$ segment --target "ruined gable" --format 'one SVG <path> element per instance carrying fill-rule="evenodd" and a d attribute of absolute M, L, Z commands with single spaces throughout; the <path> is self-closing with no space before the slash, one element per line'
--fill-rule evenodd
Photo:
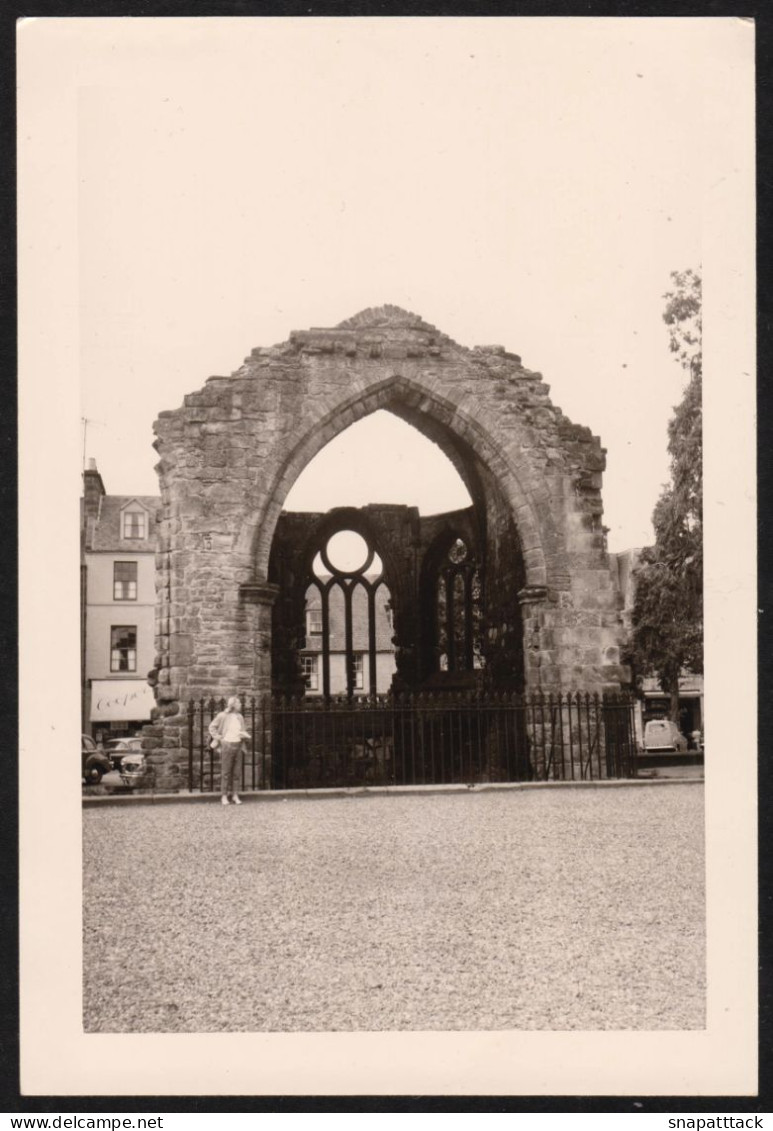
<path fill-rule="evenodd" d="M 277 591 L 268 574 L 276 526 L 287 494 L 303 468 L 340 431 L 377 409 L 392 411 L 442 447 L 460 474 L 473 501 L 486 566 L 487 632 L 501 682 L 519 655 L 527 691 L 617 689 L 626 673 L 619 665 L 619 621 L 602 524 L 601 485 L 606 453 L 589 429 L 571 423 L 551 401 L 541 374 L 525 367 L 519 356 L 498 345 L 463 347 L 417 316 L 393 305 L 366 309 L 334 327 L 293 331 L 284 343 L 254 349 L 234 374 L 212 377 L 178 409 L 161 413 L 155 425 L 162 501 L 158 563 L 158 762 L 169 764 L 185 727 L 184 704 L 190 696 L 230 694 L 234 688 L 264 690 L 271 687 L 272 606 Z"/>

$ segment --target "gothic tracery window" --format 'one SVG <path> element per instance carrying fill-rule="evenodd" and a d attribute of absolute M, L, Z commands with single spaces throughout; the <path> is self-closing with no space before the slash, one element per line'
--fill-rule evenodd
<path fill-rule="evenodd" d="M 314 558 L 306 590 L 306 649 L 302 659 L 307 692 L 317 692 L 327 696 L 343 693 L 349 696 L 366 694 L 371 695 L 388 689 L 380 684 L 390 679 L 394 666 L 393 648 L 388 633 L 388 612 L 391 608 L 390 593 L 383 576 L 383 564 L 372 546 L 358 533 L 346 529 L 327 537 Z M 314 667 L 316 678 L 311 677 L 311 662 L 307 657 L 312 650 L 318 654 Z"/>
<path fill-rule="evenodd" d="M 437 644 L 440 670 L 450 672 L 471 672 L 484 666 L 482 650 L 482 592 L 481 571 L 467 543 L 458 536 L 452 543 L 438 567 L 436 587 Z"/>

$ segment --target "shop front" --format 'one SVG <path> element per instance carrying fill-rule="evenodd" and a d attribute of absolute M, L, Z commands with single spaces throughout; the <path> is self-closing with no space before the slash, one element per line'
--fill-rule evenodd
<path fill-rule="evenodd" d="M 112 738 L 129 737 L 139 732 L 142 726 L 150 720 L 155 701 L 152 688 L 146 680 L 128 679 L 98 680 L 91 680 L 89 720 L 91 733 L 95 740 L 103 743 Z"/>

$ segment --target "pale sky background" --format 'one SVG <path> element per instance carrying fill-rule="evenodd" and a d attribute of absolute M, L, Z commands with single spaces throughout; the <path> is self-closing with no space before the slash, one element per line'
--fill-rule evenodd
<path fill-rule="evenodd" d="M 156 494 L 152 425 L 159 411 L 177 407 L 210 376 L 235 371 L 253 347 L 283 342 L 293 329 L 334 325 L 368 306 L 393 303 L 416 313 L 463 345 L 500 343 L 544 375 L 554 401 L 574 422 L 589 426 L 609 451 L 603 494 L 611 550 L 652 541 L 651 512 L 668 472 L 665 427 L 684 386 L 684 375 L 670 353 L 662 313 L 671 270 L 700 267 L 705 131 L 695 127 L 713 76 L 710 20 L 255 20 L 171 37 L 162 24 L 151 40 L 123 24 L 104 67 L 104 84 L 91 82 L 79 91 L 79 289 L 82 414 L 88 421 L 85 455 L 95 457 L 109 494 Z M 287 502 L 301 510 L 372 501 L 418 503 L 426 512 L 466 504 L 464 489 L 444 459 L 426 462 L 427 440 L 381 413 L 351 429 L 321 454 Z"/>

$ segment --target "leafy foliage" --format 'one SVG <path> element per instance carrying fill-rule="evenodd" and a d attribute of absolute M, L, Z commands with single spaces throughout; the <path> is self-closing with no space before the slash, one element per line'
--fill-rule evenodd
<path fill-rule="evenodd" d="M 695 271 L 672 272 L 673 290 L 667 294 L 663 318 L 669 329 L 669 345 L 689 377 L 683 396 L 668 426 L 668 450 L 671 462 L 671 480 L 661 493 L 653 514 L 655 544 L 643 550 L 636 573 L 636 591 L 632 620 L 631 660 L 635 671 L 641 674 L 655 673 L 664 692 L 670 696 L 672 718 L 678 718 L 678 681 L 681 670 L 703 671 L 702 413 L 701 278 Z"/>

